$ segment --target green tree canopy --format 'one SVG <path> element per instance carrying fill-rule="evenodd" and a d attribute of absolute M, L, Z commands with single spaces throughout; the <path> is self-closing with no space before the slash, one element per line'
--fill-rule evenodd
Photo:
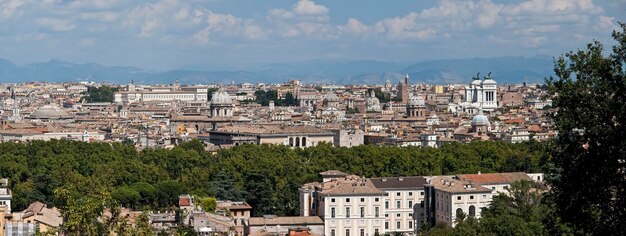
<path fill-rule="evenodd" d="M 89 103 L 94 102 L 113 102 L 114 100 L 114 93 L 119 91 L 119 88 L 115 87 L 110 87 L 105 85 L 101 85 L 103 86 L 97 87 L 92 86 L 88 87 L 88 92 L 84 92 L 85 96 L 81 99 L 81 101 L 85 101 Z"/>
<path fill-rule="evenodd" d="M 626 80 L 624 68 L 626 61 L 626 24 L 620 23 L 620 30 L 612 33 L 616 43 L 609 54 L 604 54 L 603 45 L 598 42 L 589 43 L 585 49 L 567 53 L 555 61 L 555 77 L 548 80 L 549 90 L 553 96 L 554 112 L 551 116 L 559 133 L 555 141 L 556 146 L 553 153 L 556 168 L 555 177 L 552 183 L 557 211 L 564 221 L 573 225 L 579 234 L 626 235 L 626 138 Z"/>

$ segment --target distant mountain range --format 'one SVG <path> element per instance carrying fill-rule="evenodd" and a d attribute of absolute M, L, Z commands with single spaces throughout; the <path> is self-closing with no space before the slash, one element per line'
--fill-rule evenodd
<path fill-rule="evenodd" d="M 118 66 L 110 67 L 92 63 L 84 64 L 71 63 L 58 60 L 20 65 L 0 58 L 0 82 L 48 81 L 53 82 L 86 81 L 106 82 L 116 84 L 125 84 L 133 81 L 137 83 L 168 84 L 178 80 L 183 84 L 229 83 L 233 82 L 270 83 L 284 82 L 290 79 L 300 79 L 306 83 L 363 84 L 382 84 L 389 80 L 395 84 L 403 78 L 405 74 L 409 74 L 411 83 L 430 83 L 434 84 L 465 83 L 470 81 L 472 76 L 479 72 L 484 75 L 492 71 L 492 78 L 500 83 L 543 82 L 545 78 L 553 74 L 553 58 L 546 56 L 537 56 L 533 57 L 511 57 L 489 58 L 454 59 L 425 61 L 416 63 L 406 62 L 387 62 L 371 60 L 349 61 L 335 61 L 317 60 L 289 63 L 266 64 L 250 66 L 244 69 L 215 70 L 216 66 L 187 66 L 180 69 L 161 72 L 144 70 L 139 68 Z"/>

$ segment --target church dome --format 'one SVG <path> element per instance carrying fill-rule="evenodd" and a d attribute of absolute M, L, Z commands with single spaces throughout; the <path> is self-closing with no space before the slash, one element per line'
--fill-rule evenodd
<path fill-rule="evenodd" d="M 333 93 L 329 93 L 325 95 L 324 100 L 324 101 L 333 102 L 339 101 L 339 97 L 335 94 Z"/>
<path fill-rule="evenodd" d="M 370 97 L 366 100 L 366 105 L 371 106 L 376 105 L 380 105 L 380 103 L 379 99 L 374 96 Z"/>
<path fill-rule="evenodd" d="M 374 96 L 374 92 L 372 92 L 370 97 L 367 98 L 366 103 L 366 107 L 367 111 L 377 111 L 375 112 L 381 111 L 380 102 L 378 98 Z"/>
<path fill-rule="evenodd" d="M 216 92 L 213 93 L 211 100 L 211 104 L 218 105 L 232 105 L 232 100 L 229 94 L 220 89 Z"/>
<path fill-rule="evenodd" d="M 409 101 L 408 105 L 413 106 L 425 106 L 425 101 L 419 96 L 412 96 L 409 100 Z"/>
<path fill-rule="evenodd" d="M 471 124 L 474 125 L 487 125 L 489 124 L 489 120 L 487 116 L 482 113 L 482 110 L 478 112 L 480 113 L 476 115 L 472 118 Z"/>
<path fill-rule="evenodd" d="M 52 105 L 48 104 L 50 105 L 45 105 L 35 110 L 35 111 L 30 114 L 30 118 L 39 119 L 65 119 L 73 117 L 61 108 L 57 106 Z"/>

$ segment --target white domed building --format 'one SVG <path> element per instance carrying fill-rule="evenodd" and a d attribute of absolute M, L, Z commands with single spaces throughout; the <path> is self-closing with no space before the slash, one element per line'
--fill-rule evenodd
<path fill-rule="evenodd" d="M 366 108 L 367 112 L 381 112 L 382 110 L 379 99 L 375 97 L 375 92 L 371 90 L 370 97 L 367 98 L 366 103 Z"/>
<path fill-rule="evenodd" d="M 491 78 L 490 72 L 482 81 L 479 76 L 473 77 L 473 81 L 469 84 L 471 85 L 465 87 L 465 94 L 464 100 L 461 105 L 464 112 L 473 113 L 475 114 L 480 106 L 486 111 L 493 111 L 498 108 L 497 93 L 497 82 Z"/>
<path fill-rule="evenodd" d="M 324 96 L 323 103 L 324 107 L 332 107 L 337 108 L 339 105 L 340 100 L 338 96 L 334 93 L 330 92 L 332 93 L 329 93 Z"/>
<path fill-rule="evenodd" d="M 44 121 L 67 121 L 69 122 L 73 120 L 74 116 L 68 113 L 64 110 L 56 105 L 49 104 L 38 108 L 30 114 L 28 118 L 32 120 Z"/>
<path fill-rule="evenodd" d="M 229 117 L 233 116 L 233 109 L 234 107 L 232 99 L 229 94 L 220 89 L 213 93 L 210 104 L 211 117 Z"/>
<path fill-rule="evenodd" d="M 483 114 L 483 112 L 481 108 L 479 108 L 478 114 L 473 117 L 471 121 L 471 125 L 472 129 L 471 132 L 479 134 L 486 134 L 489 130 L 490 124 L 489 120 L 487 116 Z"/>

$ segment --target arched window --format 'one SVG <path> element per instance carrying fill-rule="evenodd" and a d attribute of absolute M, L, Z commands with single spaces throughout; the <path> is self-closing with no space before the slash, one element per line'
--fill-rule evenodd
<path fill-rule="evenodd" d="M 306 147 L 306 137 L 302 137 L 302 146 L 305 147 Z"/>
<path fill-rule="evenodd" d="M 474 205 L 471 205 L 469 208 L 469 217 L 473 217 L 472 218 L 476 216 L 476 210 Z"/>
<path fill-rule="evenodd" d="M 289 146 L 293 147 L 294 143 L 293 141 L 293 137 L 290 137 L 289 140 Z"/>
<path fill-rule="evenodd" d="M 295 139 L 295 146 L 298 147 L 300 146 L 300 139 L 301 138 L 297 137 Z"/>
<path fill-rule="evenodd" d="M 456 211 L 456 216 L 458 217 L 463 214 L 463 210 L 461 208 L 457 208 Z"/>

